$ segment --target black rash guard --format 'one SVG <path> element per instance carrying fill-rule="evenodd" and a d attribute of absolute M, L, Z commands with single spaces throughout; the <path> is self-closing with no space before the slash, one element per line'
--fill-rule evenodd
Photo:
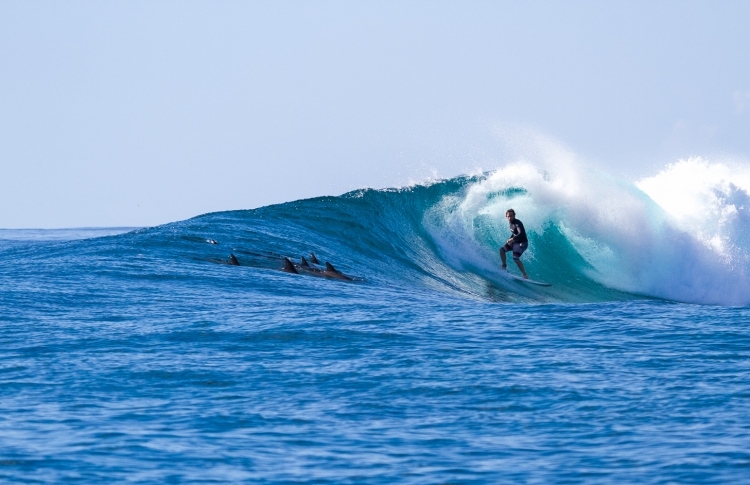
<path fill-rule="evenodd" d="M 522 222 L 515 218 L 510 221 L 510 228 L 512 232 L 513 243 L 518 244 L 529 242 L 528 241 L 525 229 Z"/>

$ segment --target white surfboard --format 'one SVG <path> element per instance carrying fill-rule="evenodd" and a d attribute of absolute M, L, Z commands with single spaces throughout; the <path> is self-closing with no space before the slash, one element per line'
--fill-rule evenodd
<path fill-rule="evenodd" d="M 502 271 L 501 274 L 506 277 L 526 283 L 541 286 L 545 286 L 547 287 L 552 286 L 550 283 L 542 282 L 524 278 L 520 276 L 517 276 L 506 271 Z"/>

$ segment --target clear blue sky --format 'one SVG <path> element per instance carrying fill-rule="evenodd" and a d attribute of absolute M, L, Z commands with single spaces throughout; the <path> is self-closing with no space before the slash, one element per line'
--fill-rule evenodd
<path fill-rule="evenodd" d="M 531 130 L 559 141 L 584 160 L 627 179 L 651 175 L 668 163 L 687 156 L 750 158 L 750 1 L 633 1 L 499 2 L 380 1 L 364 2 L 202 1 L 3 1 L 0 7 L 0 228 L 155 225 L 220 210 L 244 209 L 318 195 L 337 194 L 357 188 L 394 186 L 434 175 L 447 176 L 503 165 L 508 139 L 498 139 L 498 128 Z"/>

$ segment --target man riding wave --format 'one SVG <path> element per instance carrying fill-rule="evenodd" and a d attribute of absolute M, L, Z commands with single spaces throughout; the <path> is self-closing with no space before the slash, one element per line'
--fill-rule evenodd
<path fill-rule="evenodd" d="M 503 270 L 507 271 L 506 258 L 506 252 L 512 252 L 513 259 L 517 265 L 525 279 L 529 279 L 520 258 L 523 253 L 528 247 L 528 240 L 525 229 L 522 222 L 515 217 L 515 211 L 509 208 L 506 212 L 506 217 L 509 222 L 512 234 L 504 246 L 499 249 Z"/>

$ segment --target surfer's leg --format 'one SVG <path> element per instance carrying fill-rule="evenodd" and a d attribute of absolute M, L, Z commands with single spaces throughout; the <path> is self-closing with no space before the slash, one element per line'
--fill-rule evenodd
<path fill-rule="evenodd" d="M 502 269 L 506 269 L 506 252 L 505 247 L 501 247 L 499 250 L 501 260 L 502 264 Z"/>
<path fill-rule="evenodd" d="M 513 258 L 522 274 L 525 279 L 529 279 L 522 262 L 520 261 L 520 257 L 528 246 L 527 243 L 523 243 L 519 244 L 514 244 L 513 251 Z"/>
<path fill-rule="evenodd" d="M 524 267 L 523 264 L 520 259 L 516 258 L 514 258 L 514 260 L 516 263 L 523 276 L 525 279 L 529 279 L 529 277 L 526 272 Z"/>

